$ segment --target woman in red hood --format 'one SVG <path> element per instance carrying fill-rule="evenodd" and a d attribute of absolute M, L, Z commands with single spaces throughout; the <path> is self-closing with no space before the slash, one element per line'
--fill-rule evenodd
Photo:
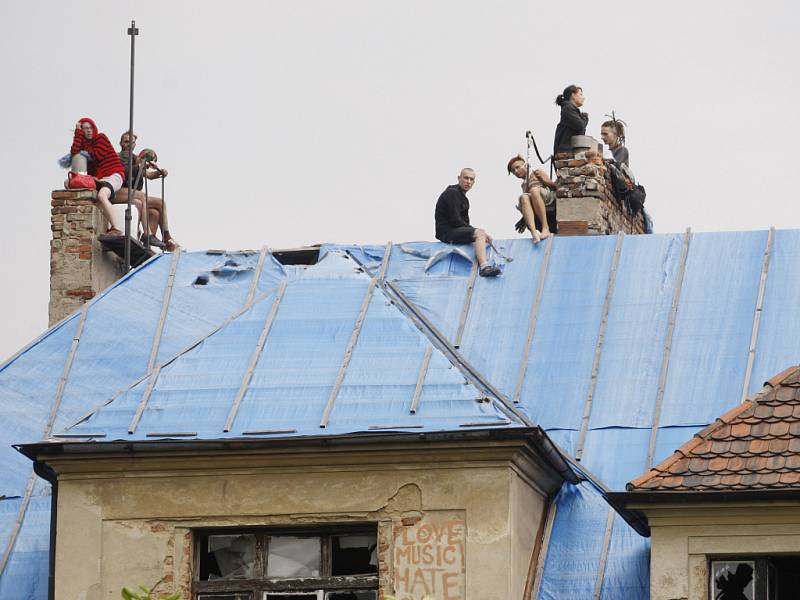
<path fill-rule="evenodd" d="M 123 235 L 117 224 L 111 208 L 111 203 L 116 192 L 122 187 L 125 171 L 117 154 L 105 134 L 99 132 L 94 122 L 89 118 L 82 118 L 77 122 L 70 154 L 74 157 L 82 151 L 88 152 L 92 160 L 89 165 L 89 174 L 95 177 L 97 184 L 97 202 L 109 224 L 108 235 Z"/>

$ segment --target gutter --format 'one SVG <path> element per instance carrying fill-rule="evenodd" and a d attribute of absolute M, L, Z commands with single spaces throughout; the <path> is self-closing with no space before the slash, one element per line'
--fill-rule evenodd
<path fill-rule="evenodd" d="M 248 438 L 227 438 L 214 440 L 172 439 L 130 441 L 116 440 L 112 441 L 60 440 L 14 445 L 15 449 L 46 471 L 39 475 L 49 481 L 56 476 L 55 472 L 43 462 L 49 457 L 65 455 L 124 454 L 132 455 L 171 451 L 199 451 L 244 450 L 264 448 L 290 448 L 300 446 L 335 447 L 363 445 L 378 443 L 401 443 L 458 441 L 527 440 L 541 455 L 549 466 L 564 480 L 574 484 L 584 479 L 571 465 L 566 456 L 541 428 L 514 427 L 479 429 L 465 431 L 419 432 L 354 433 L 343 435 L 288 436 L 256 439 Z"/>
<path fill-rule="evenodd" d="M 34 459 L 33 467 L 34 471 L 37 475 L 50 483 L 52 488 L 50 514 L 49 541 L 48 574 L 48 600 L 55 600 L 55 559 L 57 524 L 58 490 L 58 481 L 56 472 L 47 464 Z"/>

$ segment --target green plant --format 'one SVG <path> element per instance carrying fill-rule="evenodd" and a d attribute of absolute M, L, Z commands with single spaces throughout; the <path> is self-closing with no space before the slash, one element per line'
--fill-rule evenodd
<path fill-rule="evenodd" d="M 169 595 L 163 594 L 153 595 L 158 583 L 152 588 L 147 588 L 143 586 L 138 586 L 139 591 L 135 591 L 127 587 L 123 587 L 121 591 L 121 595 L 124 600 L 181 600 L 180 592 Z"/>

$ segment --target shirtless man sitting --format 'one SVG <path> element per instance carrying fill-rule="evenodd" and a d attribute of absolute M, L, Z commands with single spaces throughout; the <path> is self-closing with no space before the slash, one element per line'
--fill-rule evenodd
<path fill-rule="evenodd" d="M 143 190 L 143 178 L 150 180 L 167 177 L 167 169 L 159 168 L 155 164 L 142 159 L 134 153 L 133 158 L 133 181 L 138 183 L 132 199 L 140 214 L 140 219 L 143 232 L 141 238 L 142 242 L 148 241 L 151 246 L 155 246 L 171 252 L 176 250 L 179 246 L 170 233 L 166 202 L 161 198 L 155 196 L 147 195 L 146 201 L 148 216 L 144 215 L 143 209 L 145 198 L 145 194 Z M 118 195 L 120 202 L 127 202 L 128 168 L 130 159 L 136 144 L 137 138 L 135 132 L 131 141 L 128 131 L 121 135 L 120 142 L 121 150 L 119 157 L 125 170 L 125 181 Z M 163 241 L 158 239 L 155 234 L 158 227 L 161 227 Z"/>
<path fill-rule="evenodd" d="M 517 177 L 523 180 L 521 185 L 523 193 L 519 198 L 517 208 L 523 215 L 521 226 L 516 228 L 522 233 L 526 227 L 531 232 L 533 243 L 538 243 L 551 235 L 548 224 L 545 204 L 551 204 L 555 199 L 556 185 L 543 170 L 539 169 L 529 172 L 529 167 L 521 156 L 517 155 L 509 160 L 507 168 L 509 174 L 513 173 Z M 540 220 L 542 231 L 536 229 L 534 216 Z"/>

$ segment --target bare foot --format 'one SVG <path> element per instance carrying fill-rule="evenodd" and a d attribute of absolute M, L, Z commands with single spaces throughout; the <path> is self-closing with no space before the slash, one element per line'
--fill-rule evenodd
<path fill-rule="evenodd" d="M 544 229 L 544 227 L 541 233 L 541 240 L 544 240 L 551 236 L 551 233 L 549 229 Z"/>
<path fill-rule="evenodd" d="M 533 229 L 532 233 L 532 237 L 534 244 L 538 244 L 542 239 L 542 237 L 539 231 L 535 229 Z"/>

